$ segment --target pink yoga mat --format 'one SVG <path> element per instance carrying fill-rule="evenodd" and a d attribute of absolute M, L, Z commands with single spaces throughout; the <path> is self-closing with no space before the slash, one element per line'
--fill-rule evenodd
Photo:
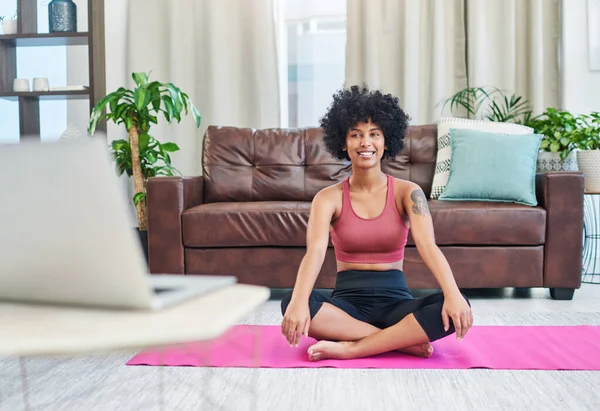
<path fill-rule="evenodd" d="M 298 348 L 291 348 L 281 334 L 279 326 L 263 326 L 241 325 L 232 328 L 220 338 L 211 342 L 197 342 L 160 349 L 143 351 L 128 361 L 126 365 L 152 365 L 212 367 L 314 368 L 319 367 L 352 368 L 422 369 L 458 369 L 481 368 L 515 370 L 600 370 L 600 326 L 473 326 L 463 341 L 459 342 L 452 336 L 433 342 L 434 352 L 431 358 L 425 359 L 394 352 L 353 360 L 326 360 L 315 362 L 309 361 L 306 353 L 309 346 L 316 341 L 311 338 L 303 338 Z"/>

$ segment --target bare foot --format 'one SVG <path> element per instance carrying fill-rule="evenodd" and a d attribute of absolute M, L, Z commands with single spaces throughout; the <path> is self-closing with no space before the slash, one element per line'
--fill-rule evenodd
<path fill-rule="evenodd" d="M 354 342 L 335 342 L 322 340 L 309 347 L 307 351 L 310 361 L 317 361 L 327 359 L 351 359 L 351 354 L 350 349 Z"/>
<path fill-rule="evenodd" d="M 352 347 L 356 342 L 349 341 L 335 342 L 322 340 L 309 347 L 307 353 L 308 351 L 309 361 L 317 361 L 327 359 L 349 359 L 353 358 Z M 397 351 L 423 358 L 429 358 L 433 352 L 433 346 L 429 343 L 423 343 L 396 350 Z"/>
<path fill-rule="evenodd" d="M 429 342 L 421 344 L 418 344 L 408 347 L 396 350 L 396 351 L 412 355 L 423 358 L 430 358 L 433 353 L 433 347 Z"/>

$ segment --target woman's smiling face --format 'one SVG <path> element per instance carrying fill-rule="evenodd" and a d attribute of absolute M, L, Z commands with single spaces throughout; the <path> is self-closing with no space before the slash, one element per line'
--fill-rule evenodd
<path fill-rule="evenodd" d="M 380 127 L 369 120 L 369 122 L 359 122 L 348 130 L 346 141 L 346 150 L 352 163 L 360 167 L 369 168 L 378 164 L 382 157 L 385 149 L 385 139 L 382 131 Z"/>

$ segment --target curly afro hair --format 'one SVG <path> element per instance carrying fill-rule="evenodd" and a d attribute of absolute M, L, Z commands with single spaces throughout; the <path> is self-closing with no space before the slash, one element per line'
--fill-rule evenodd
<path fill-rule="evenodd" d="M 324 131 L 324 143 L 327 151 L 335 158 L 339 160 L 350 160 L 348 153 L 342 149 L 345 147 L 348 130 L 360 122 L 371 122 L 377 124 L 383 131 L 386 147 L 382 159 L 395 158 L 403 148 L 405 134 L 410 118 L 399 106 L 398 99 L 390 94 L 383 94 L 380 90 L 370 91 L 367 86 L 360 87 L 355 85 L 347 89 L 342 89 L 333 94 L 333 101 L 327 112 L 320 120 L 320 126 Z"/>

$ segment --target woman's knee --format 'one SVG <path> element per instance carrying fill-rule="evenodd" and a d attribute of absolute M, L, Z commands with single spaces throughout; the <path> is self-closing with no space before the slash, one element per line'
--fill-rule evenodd
<path fill-rule="evenodd" d="M 317 291 L 313 290 L 308 297 L 308 305 L 310 310 L 311 318 L 313 318 L 317 312 L 321 307 L 326 300 L 324 296 Z M 285 311 L 292 300 L 292 296 L 294 292 L 294 289 L 284 294 L 284 295 L 281 299 L 281 315 L 285 315 Z"/>
<path fill-rule="evenodd" d="M 445 331 L 441 313 L 445 300 L 442 293 L 440 293 L 438 301 L 436 304 L 426 305 L 417 310 L 414 314 L 417 321 L 421 326 L 429 337 L 430 341 L 434 341 L 450 335 L 456 332 L 452 319 L 449 319 L 449 329 Z M 461 291 L 461 294 L 470 307 L 471 305 L 469 300 Z"/>
<path fill-rule="evenodd" d="M 291 300 L 293 292 L 293 290 L 291 290 L 285 294 L 282 298 L 281 303 L 281 311 L 282 315 L 284 315 Z"/>
<path fill-rule="evenodd" d="M 311 313 L 316 309 L 313 308 L 321 305 L 323 301 L 322 295 L 313 290 L 310 295 L 308 299 L 308 303 L 311 308 Z M 281 310 L 283 316 L 285 313 L 293 295 L 293 290 L 288 291 L 282 298 L 281 303 Z"/>

